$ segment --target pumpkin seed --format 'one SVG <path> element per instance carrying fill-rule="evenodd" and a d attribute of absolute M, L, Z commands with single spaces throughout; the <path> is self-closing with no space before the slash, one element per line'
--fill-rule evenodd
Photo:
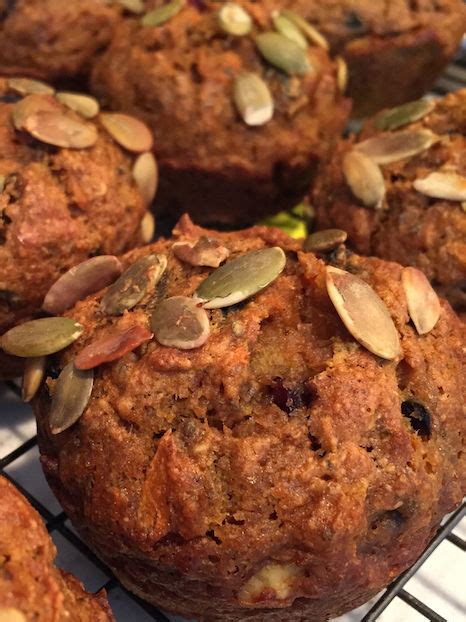
<path fill-rule="evenodd" d="M 255 40 L 257 47 L 264 58 L 271 64 L 289 75 L 306 75 L 311 69 L 307 54 L 298 44 L 279 33 L 273 32 L 266 32 L 258 35 Z"/>
<path fill-rule="evenodd" d="M 346 62 L 344 58 L 338 55 L 335 59 L 337 66 L 337 84 L 340 91 L 343 95 L 345 93 L 348 85 L 348 67 Z"/>
<path fill-rule="evenodd" d="M 417 330 L 418 334 L 423 335 L 428 333 L 434 328 L 438 321 L 441 313 L 441 305 L 438 297 L 424 273 L 418 269 L 413 267 L 407 267 L 402 270 L 401 279 L 407 302 L 408 310 L 410 316 Z"/>
<path fill-rule="evenodd" d="M 51 287 L 45 296 L 42 308 L 50 314 L 60 314 L 73 306 L 77 301 L 81 300 L 114 282 L 122 272 L 122 266 L 117 257 L 110 255 L 104 255 L 91 258 L 71 268 L 58 279 Z"/>
<path fill-rule="evenodd" d="M 142 219 L 140 225 L 140 229 L 141 233 L 142 241 L 146 244 L 150 243 L 153 239 L 155 231 L 155 221 L 154 217 L 151 212 L 147 212 Z"/>
<path fill-rule="evenodd" d="M 258 75 L 249 72 L 238 75 L 234 80 L 233 99 L 237 109 L 245 123 L 250 126 L 259 126 L 265 124 L 273 118 L 274 105 L 271 93 L 267 85 Z"/>
<path fill-rule="evenodd" d="M 60 351 L 76 340 L 83 333 L 83 327 L 71 319 L 58 317 L 48 317 L 29 321 L 14 327 L 5 333 L 0 339 L 0 347 L 8 353 L 21 357 L 36 357 L 51 354 Z"/>
<path fill-rule="evenodd" d="M 157 305 L 151 317 L 151 327 L 158 342 L 165 346 L 183 349 L 192 349 L 202 346 L 208 339 L 210 332 L 209 320 L 206 312 L 195 299 L 182 296 L 175 296 L 164 300 Z"/>
<path fill-rule="evenodd" d="M 127 10 L 132 13 L 139 14 L 143 13 L 145 8 L 144 0 L 117 0 L 117 2 Z"/>
<path fill-rule="evenodd" d="M 278 11 L 274 11 L 272 14 L 272 19 L 276 30 L 281 34 L 293 41 L 297 44 L 302 48 L 306 50 L 308 47 L 307 40 L 303 35 L 300 29 L 288 18 Z"/>
<path fill-rule="evenodd" d="M 27 622 L 25 615 L 19 610 L 15 608 L 7 607 L 8 608 L 2 607 L 0 609 L 0 622 Z"/>
<path fill-rule="evenodd" d="M 13 124 L 17 130 L 23 130 L 26 120 L 31 116 L 43 111 L 52 112 L 58 112 L 61 108 L 57 100 L 52 96 L 44 94 L 31 94 L 16 103 L 13 108 L 12 115 Z"/>
<path fill-rule="evenodd" d="M 439 137 L 427 129 L 422 129 L 418 130 L 406 130 L 392 133 L 384 134 L 370 138 L 356 145 L 355 149 L 371 158 L 378 164 L 383 165 L 398 161 L 418 154 L 426 150 L 439 140 Z"/>
<path fill-rule="evenodd" d="M 94 125 L 67 116 L 60 111 L 41 111 L 29 116 L 24 122 L 23 128 L 30 134 L 41 141 L 58 147 L 72 149 L 82 149 L 90 147 L 96 143 L 98 136 L 97 130 Z"/>
<path fill-rule="evenodd" d="M 233 2 L 227 2 L 218 10 L 218 22 L 221 29 L 228 34 L 235 36 L 243 36 L 249 33 L 252 28 L 252 20 L 249 14 L 239 5 Z"/>
<path fill-rule="evenodd" d="M 379 167 L 370 157 L 366 156 L 363 152 L 353 149 L 345 154 L 342 166 L 345 179 L 354 196 L 361 201 L 365 206 L 380 209 L 382 205 L 385 194 L 385 184 L 382 172 Z"/>
<path fill-rule="evenodd" d="M 307 233 L 307 222 L 302 218 L 293 214 L 292 212 L 282 211 L 274 215 L 264 218 L 257 224 L 277 228 L 283 231 L 293 238 L 297 239 L 306 237 Z"/>
<path fill-rule="evenodd" d="M 80 370 L 76 369 L 73 361 L 65 366 L 57 379 L 51 405 L 49 420 L 49 424 L 52 434 L 57 434 L 69 428 L 80 418 L 87 406 L 92 392 L 94 376 L 93 370 Z"/>
<path fill-rule="evenodd" d="M 82 116 L 89 119 L 94 118 L 99 113 L 100 109 L 98 101 L 94 98 L 90 96 L 78 93 L 70 92 L 59 92 L 55 94 L 58 101 Z"/>
<path fill-rule="evenodd" d="M 326 229 L 310 234 L 303 243 L 303 250 L 313 252 L 326 252 L 334 249 L 345 242 L 347 238 L 347 234 L 344 230 L 336 229 Z"/>
<path fill-rule="evenodd" d="M 3 192 L 4 188 L 5 188 L 6 176 L 2 175 L 0 175 L 0 193 Z"/>
<path fill-rule="evenodd" d="M 142 196 L 146 206 L 149 206 L 152 202 L 155 196 L 158 183 L 158 168 L 157 163 L 152 153 L 149 151 L 139 155 L 136 160 L 133 166 L 132 173 L 134 179 Z"/>
<path fill-rule="evenodd" d="M 172 1 L 153 10 L 145 14 L 140 23 L 144 26 L 149 26 L 156 27 L 162 25 L 178 14 L 184 6 L 184 1 L 180 0 L 172 0 Z"/>
<path fill-rule="evenodd" d="M 150 151 L 153 145 L 153 139 L 152 134 L 148 127 L 142 122 L 134 117 L 125 114 L 117 113 L 102 113 L 99 117 L 102 124 L 116 142 L 129 151 L 138 153 L 143 152 Z"/>
<path fill-rule="evenodd" d="M 177 242 L 173 244 L 172 248 L 175 255 L 181 260 L 193 266 L 205 266 L 217 268 L 221 263 L 227 259 L 230 253 L 228 249 L 217 240 L 207 236 L 203 236 L 194 243 L 186 242 Z"/>
<path fill-rule="evenodd" d="M 382 112 L 374 119 L 374 126 L 378 129 L 383 131 L 390 130 L 394 130 L 418 120 L 422 119 L 434 109 L 436 104 L 433 100 L 420 99 L 415 101 L 409 102 L 400 106 L 389 109 Z"/>
<path fill-rule="evenodd" d="M 444 199 L 454 201 L 466 201 L 466 177 L 454 173 L 446 172 L 434 172 L 422 179 L 418 179 L 414 181 L 413 185 L 416 190 L 422 194 L 432 198 Z"/>
<path fill-rule="evenodd" d="M 24 96 L 32 94 L 47 94 L 52 95 L 55 93 L 55 89 L 49 85 L 41 81 L 27 78 L 10 78 L 6 80 L 8 88 L 18 94 Z"/>
<path fill-rule="evenodd" d="M 318 46 L 326 50 L 329 50 L 329 43 L 321 33 L 305 19 L 291 10 L 284 10 L 280 13 L 297 26 L 306 36 L 309 40 Z"/>
<path fill-rule="evenodd" d="M 23 375 L 22 384 L 22 399 L 24 402 L 28 402 L 34 397 L 42 382 L 45 372 L 46 360 L 46 356 L 39 356 L 37 357 L 33 357 L 26 359 Z"/>
<path fill-rule="evenodd" d="M 227 307 L 242 301 L 257 293 L 271 283 L 283 270 L 286 264 L 286 255 L 280 247 L 272 247 L 248 253 L 236 258 L 217 269 L 212 273 L 201 283 L 196 292 L 196 296 L 205 301 L 204 308 L 211 309 Z"/>
<path fill-rule="evenodd" d="M 154 291 L 157 284 L 160 280 L 167 266 L 167 259 L 164 255 L 158 254 L 151 254 L 138 260 L 123 272 L 116 282 L 109 287 L 101 302 L 104 312 L 110 315 L 121 315 L 124 311 L 132 308 L 142 301 L 145 296 Z"/>
<path fill-rule="evenodd" d="M 372 287 L 360 278 L 352 274 L 331 266 L 326 267 L 326 283 L 329 296 L 337 312 L 347 329 L 358 342 L 375 355 L 385 359 L 392 360 L 399 356 L 401 352 L 399 336 L 389 312 L 385 304 Z"/>
<path fill-rule="evenodd" d="M 104 337 L 89 344 L 76 356 L 74 363 L 76 369 L 83 370 L 91 369 L 105 363 L 120 359 L 126 354 L 132 351 L 153 337 L 152 334 L 146 327 L 139 325 L 135 325 L 125 329 L 114 330 L 109 334 Z"/>

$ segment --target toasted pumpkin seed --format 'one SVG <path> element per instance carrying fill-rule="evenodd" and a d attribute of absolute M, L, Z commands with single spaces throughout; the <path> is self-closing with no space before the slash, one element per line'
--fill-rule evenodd
<path fill-rule="evenodd" d="M 104 312 L 110 315 L 121 315 L 124 311 L 132 308 L 144 299 L 144 297 L 153 292 L 157 284 L 160 280 L 167 266 L 167 259 L 164 255 L 158 254 L 151 254 L 138 260 L 126 269 L 116 282 L 109 287 L 101 302 Z"/>
<path fill-rule="evenodd" d="M 148 207 L 152 202 L 156 193 L 158 182 L 158 168 L 156 160 L 151 152 L 146 152 L 139 155 L 133 165 L 132 174 L 145 203 Z"/>
<path fill-rule="evenodd" d="M 127 10 L 132 13 L 139 14 L 143 13 L 145 8 L 144 0 L 117 0 L 117 2 Z"/>
<path fill-rule="evenodd" d="M 114 282 L 122 272 L 122 266 L 117 257 L 110 255 L 104 255 L 91 258 L 73 267 L 61 276 L 51 287 L 45 296 L 42 308 L 50 314 L 60 314 L 73 306 L 77 302 L 107 286 Z"/>
<path fill-rule="evenodd" d="M 326 267 L 326 283 L 329 296 L 337 312 L 347 329 L 358 342 L 371 352 L 384 359 L 393 360 L 402 352 L 398 333 L 386 305 L 370 285 L 360 278 L 352 274 L 331 266 Z"/>
<path fill-rule="evenodd" d="M 362 142 L 355 145 L 355 149 L 371 158 L 376 163 L 382 165 L 398 161 L 418 154 L 426 150 L 439 140 L 439 137 L 427 129 L 420 129 L 418 130 L 404 130 L 397 132 L 384 134 L 370 138 Z"/>
<path fill-rule="evenodd" d="M 71 319 L 58 317 L 48 317 L 29 321 L 14 327 L 5 333 L 0 339 L 0 347 L 8 353 L 21 357 L 34 357 L 47 355 L 60 351 L 76 340 L 83 333 L 83 327 Z"/>
<path fill-rule="evenodd" d="M 153 337 L 152 333 L 145 327 L 140 325 L 135 325 L 128 328 L 114 330 L 109 334 L 87 345 L 76 357 L 74 363 L 76 369 L 85 370 L 94 368 L 102 364 L 117 360 L 149 340 Z"/>
<path fill-rule="evenodd" d="M 94 118 L 99 113 L 100 109 L 98 101 L 91 96 L 72 92 L 57 92 L 56 95 L 57 100 L 82 116 L 89 119 Z"/>
<path fill-rule="evenodd" d="M 301 31 L 296 25 L 280 12 L 274 11 L 272 14 L 273 23 L 277 31 L 281 34 L 298 44 L 301 48 L 306 49 L 308 48 L 307 40 L 303 35 Z"/>
<path fill-rule="evenodd" d="M 71 149 L 82 149 L 90 147 L 96 143 L 98 136 L 97 130 L 94 125 L 67 116 L 60 111 L 40 111 L 26 118 L 24 122 L 23 127 L 26 131 L 37 139 L 54 146 Z"/>
<path fill-rule="evenodd" d="M 57 112 L 61 110 L 60 104 L 58 102 L 54 97 L 46 94 L 31 94 L 16 103 L 13 108 L 12 115 L 13 124 L 17 130 L 23 130 L 25 122 L 30 116 L 44 111 Z"/>
<path fill-rule="evenodd" d="M 195 299 L 182 296 L 176 296 L 165 299 L 158 304 L 151 317 L 151 327 L 158 342 L 165 346 L 183 349 L 191 349 L 199 347 L 207 341 L 210 333 L 209 319 L 206 312 Z"/>
<path fill-rule="evenodd" d="M 233 96 L 234 102 L 238 111 L 246 124 L 250 126 L 260 126 L 270 121 L 273 116 L 274 106 L 272 96 L 267 85 L 258 75 L 249 72 L 238 75 L 235 79 L 234 83 Z"/>
<path fill-rule="evenodd" d="M 23 96 L 33 94 L 47 94 L 52 95 L 55 93 L 55 89 L 49 85 L 41 81 L 28 78 L 11 78 L 7 79 L 7 87 L 18 94 Z"/>
<path fill-rule="evenodd" d="M 310 234 L 303 243 L 303 250 L 313 252 L 326 252 L 334 249 L 338 246 L 346 241 L 347 237 L 346 231 L 338 229 L 326 229 Z"/>
<path fill-rule="evenodd" d="M 40 356 L 38 357 L 33 357 L 26 359 L 24 367 L 22 382 L 22 400 L 25 402 L 29 402 L 35 395 L 41 384 L 45 374 L 46 358 L 45 356 Z"/>
<path fill-rule="evenodd" d="M 251 252 L 236 258 L 218 268 L 201 283 L 196 292 L 196 296 L 205 301 L 204 308 L 211 309 L 227 307 L 242 301 L 257 293 L 275 280 L 283 270 L 286 264 L 286 255 L 280 247 L 274 247 Z"/>
<path fill-rule="evenodd" d="M 345 93 L 348 85 L 348 67 L 346 62 L 344 58 L 338 55 L 335 59 L 337 66 L 337 84 L 340 91 L 343 95 Z"/>
<path fill-rule="evenodd" d="M 258 35 L 255 40 L 257 47 L 264 58 L 271 64 L 289 75 L 304 75 L 310 72 L 311 68 L 306 50 L 304 50 L 297 44 L 281 34 L 269 31 Z"/>
<path fill-rule="evenodd" d="M 145 14 L 140 23 L 144 26 L 150 26 L 154 27 L 161 26 L 179 13 L 185 4 L 183 0 L 172 0 L 172 1 L 153 10 Z"/>
<path fill-rule="evenodd" d="M 101 123 L 116 142 L 129 151 L 138 153 L 143 152 L 150 151 L 153 145 L 153 137 L 151 132 L 147 126 L 142 122 L 134 117 L 125 114 L 117 113 L 101 113 L 99 117 Z"/>
<path fill-rule="evenodd" d="M 428 333 L 434 328 L 438 321 L 441 313 L 441 305 L 438 297 L 424 273 L 418 269 L 413 267 L 405 267 L 402 271 L 401 279 L 407 302 L 408 310 L 410 316 L 417 330 L 418 334 L 423 335 Z"/>
<path fill-rule="evenodd" d="M 343 172 L 347 183 L 355 197 L 361 201 L 365 206 L 379 209 L 382 205 L 385 194 L 385 184 L 382 172 L 377 164 L 370 158 L 363 153 L 355 149 L 346 153 L 343 159 Z"/>
<path fill-rule="evenodd" d="M 252 28 L 252 19 L 245 9 L 239 5 L 233 2 L 227 2 L 218 10 L 218 22 L 221 29 L 228 34 L 235 36 L 243 36 L 249 33 Z"/>
<path fill-rule="evenodd" d="M 56 382 L 50 410 L 49 420 L 49 424 L 52 434 L 58 434 L 72 426 L 82 415 L 88 404 L 92 392 L 94 376 L 92 369 L 88 370 L 77 370 L 72 360 L 62 370 Z"/>
<path fill-rule="evenodd" d="M 215 239 L 207 236 L 203 236 L 193 243 L 187 242 L 175 242 L 172 247 L 174 253 L 180 260 L 195 266 L 205 266 L 217 268 L 221 263 L 227 259 L 230 253 L 228 249 Z"/>
<path fill-rule="evenodd" d="M 429 197 L 454 201 L 466 201 L 466 177 L 450 172 L 439 172 L 430 173 L 426 178 L 414 180 L 413 187 L 419 192 Z"/>
<path fill-rule="evenodd" d="M 6 176 L 2 175 L 0 175 L 0 193 L 3 192 L 4 188 L 5 188 Z"/>
<path fill-rule="evenodd" d="M 15 608 L 7 607 L 0 607 L 0 622 L 27 622 L 24 614 L 19 610 Z"/>
<path fill-rule="evenodd" d="M 374 126 L 378 129 L 383 131 L 390 130 L 394 130 L 421 119 L 431 112 L 435 107 L 435 101 L 431 100 L 422 99 L 410 102 L 400 106 L 389 109 L 382 112 L 374 119 Z"/>
<path fill-rule="evenodd" d="M 309 40 L 318 46 L 326 50 L 329 50 L 329 43 L 321 33 L 305 19 L 291 10 L 284 10 L 280 13 L 288 19 L 298 27 L 306 36 Z"/>
<path fill-rule="evenodd" d="M 150 212 L 146 212 L 146 213 L 142 219 L 140 224 L 140 228 L 142 240 L 146 244 L 150 243 L 153 239 L 156 227 L 155 222 L 154 216 Z"/>

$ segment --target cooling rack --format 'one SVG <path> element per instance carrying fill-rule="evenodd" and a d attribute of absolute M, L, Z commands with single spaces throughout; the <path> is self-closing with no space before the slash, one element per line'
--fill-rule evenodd
<path fill-rule="evenodd" d="M 107 567 L 99 560 L 79 537 L 48 487 L 39 464 L 35 422 L 29 406 L 21 402 L 19 386 L 13 382 L 0 383 L 0 473 L 14 484 L 41 515 L 58 550 L 57 565 L 77 575 L 88 590 L 94 592 L 105 587 L 117 622 L 183 622 L 181 618 L 165 614 L 125 590 Z M 429 546 L 417 562 L 374 599 L 356 610 L 338 618 L 335 622 L 421 622 L 426 619 L 435 622 L 466 622 L 465 576 L 466 572 L 466 503 L 447 517 Z M 446 71 L 431 94 L 439 96 L 466 86 L 466 45 L 462 52 Z"/>

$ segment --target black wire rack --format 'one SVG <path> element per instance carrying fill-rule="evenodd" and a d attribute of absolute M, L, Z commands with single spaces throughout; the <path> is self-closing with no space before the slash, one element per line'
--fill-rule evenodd
<path fill-rule="evenodd" d="M 103 588 L 107 591 L 110 601 L 113 591 L 121 590 L 148 615 L 145 619 L 161 622 L 170 622 L 169 618 L 156 608 L 126 591 L 107 567 L 101 562 L 72 529 L 64 512 L 54 513 L 49 509 L 5 470 L 37 445 L 37 436 L 32 436 L 0 459 L 0 474 L 10 480 L 40 514 L 45 522 L 50 535 L 57 534 L 63 537 L 108 578 L 96 590 Z M 367 612 L 359 618 L 361 622 L 375 622 L 395 599 L 400 599 L 430 622 L 458 622 L 460 621 L 446 618 L 404 589 L 407 583 L 419 570 L 441 543 L 448 541 L 462 553 L 466 552 L 466 540 L 452 532 L 462 519 L 466 517 L 466 503 L 464 503 L 447 518 L 429 545 L 416 563 L 397 578 L 381 595 Z M 433 90 L 432 95 L 441 96 L 451 91 L 466 87 L 466 45 L 462 52 L 447 69 Z M 20 388 L 12 381 L 4 384 L 19 398 Z M 128 617 L 118 617 L 118 622 L 127 622 Z M 466 605 L 462 619 L 466 621 Z"/>

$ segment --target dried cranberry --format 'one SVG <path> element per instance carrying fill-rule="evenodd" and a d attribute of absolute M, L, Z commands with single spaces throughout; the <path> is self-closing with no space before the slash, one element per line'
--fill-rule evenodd
<path fill-rule="evenodd" d="M 310 406 L 313 396 L 311 389 L 306 385 L 290 388 L 284 386 L 283 381 L 279 376 L 274 379 L 274 384 L 270 387 L 272 398 L 272 402 L 282 410 L 288 414 L 297 409 Z"/>
<path fill-rule="evenodd" d="M 404 416 L 408 418 L 412 427 L 420 437 L 424 440 L 430 439 L 431 433 L 431 416 L 428 410 L 421 404 L 412 400 L 407 400 L 401 403 L 401 411 Z"/>

